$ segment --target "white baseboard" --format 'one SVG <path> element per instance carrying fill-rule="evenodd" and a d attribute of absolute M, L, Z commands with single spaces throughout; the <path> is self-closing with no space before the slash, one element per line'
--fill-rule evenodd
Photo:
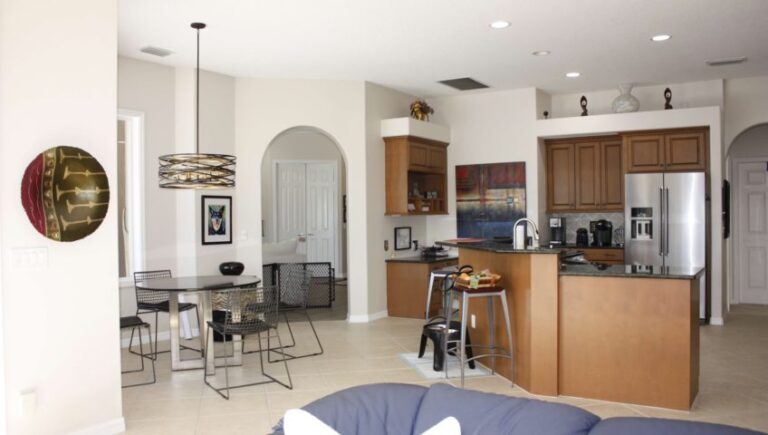
<path fill-rule="evenodd" d="M 709 323 L 710 325 L 719 326 L 723 326 L 724 324 L 724 319 L 721 317 L 710 317 Z"/>
<path fill-rule="evenodd" d="M 120 416 L 120 418 L 101 423 L 78 431 L 71 432 L 70 435 L 107 435 L 120 434 L 126 431 L 125 422 L 124 418 Z"/>
<path fill-rule="evenodd" d="M 379 312 L 371 314 L 355 315 L 348 315 L 347 320 L 348 323 L 366 323 L 377 320 L 383 318 L 388 317 L 388 310 L 384 310 Z"/>
<path fill-rule="evenodd" d="M 157 340 L 160 341 L 166 341 L 170 340 L 170 331 L 163 331 L 158 333 Z M 130 334 L 126 332 L 126 336 L 121 340 L 121 347 L 127 348 L 130 342 Z M 149 339 L 146 333 L 142 333 L 142 339 L 144 346 L 148 346 L 149 342 Z M 199 335 L 198 329 L 192 329 L 192 338 L 198 337 Z M 133 346 L 138 346 L 138 335 L 134 335 Z M 154 332 L 153 330 L 152 337 L 153 343 L 155 339 Z M 182 339 L 187 339 L 189 338 L 182 337 Z"/>

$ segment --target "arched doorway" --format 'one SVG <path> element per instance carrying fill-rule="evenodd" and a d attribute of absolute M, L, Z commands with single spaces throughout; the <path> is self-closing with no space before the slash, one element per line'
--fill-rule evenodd
<path fill-rule="evenodd" d="M 753 126 L 745 130 L 735 138 L 728 151 L 729 167 L 732 183 L 732 258 L 731 267 L 732 284 L 731 303 L 763 304 L 768 306 L 768 123 Z"/>
<path fill-rule="evenodd" d="M 346 320 L 348 312 L 347 272 L 346 169 L 345 159 L 336 141 L 327 133 L 314 127 L 298 126 L 283 131 L 273 138 L 264 154 L 261 165 L 262 249 L 263 264 L 303 262 L 314 263 L 329 263 L 334 270 L 335 282 L 328 295 L 316 294 L 311 297 L 311 305 L 315 307 L 313 318 L 331 320 Z"/>

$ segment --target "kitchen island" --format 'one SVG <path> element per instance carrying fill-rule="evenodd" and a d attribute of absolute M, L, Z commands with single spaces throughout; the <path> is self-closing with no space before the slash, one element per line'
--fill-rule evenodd
<path fill-rule="evenodd" d="M 498 364 L 499 373 L 529 392 L 546 395 L 565 395 L 688 410 L 698 391 L 699 340 L 698 335 L 698 283 L 704 269 L 665 268 L 624 265 L 560 265 L 560 250 L 547 248 L 516 250 L 509 244 L 489 242 L 461 243 L 447 241 L 440 244 L 459 248 L 459 264 L 472 264 L 476 270 L 489 269 L 503 276 L 498 285 L 505 287 L 512 317 L 515 352 L 514 375 L 505 364 Z M 470 312 L 476 316 L 476 328 L 470 330 L 473 342 L 488 342 L 490 335 L 484 302 L 477 300 L 470 303 Z M 494 331 L 498 343 L 505 343 L 507 333 L 498 321 Z M 495 318 L 502 318 L 501 307 L 495 306 Z"/>

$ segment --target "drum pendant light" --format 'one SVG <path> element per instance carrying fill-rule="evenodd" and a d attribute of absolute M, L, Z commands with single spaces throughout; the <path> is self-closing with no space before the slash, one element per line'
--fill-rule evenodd
<path fill-rule="evenodd" d="M 191 27 L 197 30 L 196 98 L 196 130 L 195 134 L 196 152 L 164 155 L 159 157 L 159 188 L 202 189 L 230 188 L 235 186 L 235 156 L 222 154 L 214 154 L 200 153 L 199 140 L 200 60 L 200 30 L 207 26 L 203 23 L 192 23 Z"/>

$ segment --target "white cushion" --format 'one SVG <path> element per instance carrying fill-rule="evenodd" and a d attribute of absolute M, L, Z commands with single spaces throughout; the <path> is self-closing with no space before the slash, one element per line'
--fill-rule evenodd
<path fill-rule="evenodd" d="M 307 434 L 320 435 L 341 435 L 316 417 L 309 413 L 301 409 L 289 409 L 285 414 L 283 420 L 283 428 L 286 435 L 303 435 Z"/>
<path fill-rule="evenodd" d="M 340 435 L 338 432 L 313 415 L 301 409 L 289 409 L 285 414 L 283 420 L 283 429 L 286 435 L 303 435 L 307 434 L 318 435 Z M 461 435 L 461 431 L 460 424 L 456 418 L 449 416 L 421 434 L 424 435 Z"/>
<path fill-rule="evenodd" d="M 455 417 L 449 416 L 444 419 L 429 429 L 422 433 L 422 435 L 461 435 L 461 430 L 459 421 Z"/>

